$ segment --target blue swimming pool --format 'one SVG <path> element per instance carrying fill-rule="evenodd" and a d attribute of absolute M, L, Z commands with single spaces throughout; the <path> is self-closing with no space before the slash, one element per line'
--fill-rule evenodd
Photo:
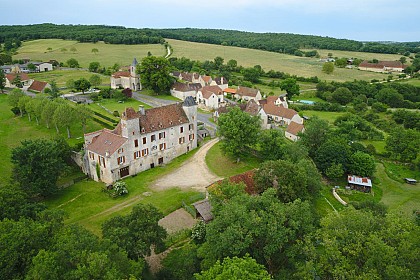
<path fill-rule="evenodd" d="M 306 100 L 299 100 L 299 102 L 304 104 L 313 105 L 315 102 L 314 101 Z"/>

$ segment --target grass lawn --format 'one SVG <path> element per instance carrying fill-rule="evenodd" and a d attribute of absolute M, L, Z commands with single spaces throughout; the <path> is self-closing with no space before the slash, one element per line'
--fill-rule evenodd
<path fill-rule="evenodd" d="M 385 149 L 386 142 L 384 141 L 366 140 L 362 140 L 361 142 L 366 146 L 370 144 L 371 144 L 375 147 L 377 154 L 384 154 L 386 150 Z"/>
<path fill-rule="evenodd" d="M 71 58 L 75 58 L 83 68 L 87 68 L 90 62 L 98 62 L 103 66 L 108 67 L 113 65 L 116 63 L 122 66 L 130 65 L 135 57 L 139 61 L 146 56 L 149 51 L 156 56 L 162 56 L 166 55 L 166 50 L 161 44 L 137 45 L 107 44 L 102 42 L 92 43 L 79 43 L 76 41 L 56 39 L 41 39 L 39 40 L 29 41 L 23 42 L 22 47 L 18 49 L 18 54 L 13 56 L 13 59 L 18 59 L 29 58 L 33 61 L 46 61 L 54 59 L 60 62 L 65 62 Z M 78 50 L 74 53 L 70 52 L 70 50 L 73 46 Z M 98 54 L 92 53 L 93 48 L 98 49 Z M 50 46 L 53 50 L 51 51 L 46 51 Z M 61 51 L 62 48 L 67 48 L 66 52 Z"/>
<path fill-rule="evenodd" d="M 227 46 L 216 45 L 167 39 L 169 43 L 173 48 L 173 57 L 186 57 L 195 60 L 203 61 L 206 60 L 213 60 L 217 56 L 224 58 L 225 63 L 231 59 L 237 60 L 238 64 L 245 67 L 252 67 L 260 64 L 265 71 L 273 70 L 280 71 L 305 77 L 318 76 L 321 80 L 334 81 L 351 81 L 355 79 L 362 80 L 369 80 L 376 79 L 380 80 L 388 78 L 386 74 L 376 73 L 365 71 L 360 71 L 356 69 L 349 69 L 335 68 L 334 72 L 329 75 L 322 72 L 323 63 L 316 58 L 309 58 L 258 50 Z M 373 58 L 381 56 L 378 54 L 366 54 Z M 394 56 L 390 55 L 388 60 L 394 60 Z"/>
<path fill-rule="evenodd" d="M 390 163 L 383 164 L 379 163 L 377 165 L 377 170 L 375 174 L 374 188 L 376 186 L 381 189 L 383 193 L 381 201 L 388 206 L 390 210 L 395 210 L 400 211 L 408 215 L 412 215 L 413 210 L 420 210 L 420 186 L 407 184 L 402 182 L 403 176 L 408 176 L 420 179 L 420 173 L 411 171 L 407 168 Z M 387 175 L 390 174 L 393 178 Z M 398 179 L 396 181 L 392 178 Z"/>
<path fill-rule="evenodd" d="M 1 176 L 0 177 L 0 183 L 4 184 L 8 182 L 11 175 L 12 165 L 10 161 L 11 151 L 14 147 L 18 146 L 22 140 L 29 139 L 45 138 L 48 139 L 58 136 L 54 128 L 47 129 L 45 125 L 41 124 L 38 127 L 34 119 L 31 123 L 26 116 L 22 117 L 18 117 L 14 116 L 8 103 L 6 94 L 0 94 L 0 156 L 1 160 L 0 169 Z M 77 143 L 83 142 L 83 133 L 81 125 L 76 124 L 71 127 L 72 138 L 67 140 L 71 146 Z M 92 121 L 89 121 L 86 128 L 86 132 L 90 132 L 103 128 L 98 124 Z M 65 138 L 68 138 L 65 129 L 61 129 L 59 135 Z"/>
<path fill-rule="evenodd" d="M 321 57 L 327 57 L 328 53 L 332 53 L 332 57 L 336 57 L 340 58 L 342 57 L 353 58 L 357 58 L 365 60 L 370 60 L 374 59 L 383 60 L 387 60 L 391 61 L 398 60 L 400 59 L 401 55 L 397 54 L 385 54 L 375 53 L 359 52 L 351 51 L 331 50 L 317 49 L 317 50 Z M 303 50 L 305 51 L 314 50 L 312 49 L 306 49 L 308 50 Z"/>
<path fill-rule="evenodd" d="M 215 174 L 220 177 L 228 177 L 239 174 L 258 167 L 262 161 L 254 157 L 250 156 L 245 157 L 240 159 L 242 160 L 238 163 L 236 163 L 236 160 L 229 157 L 223 154 L 220 147 L 220 142 L 212 147 L 208 152 L 206 156 L 206 162 L 210 170 Z"/>
<path fill-rule="evenodd" d="M 146 95 L 151 96 L 155 98 L 166 100 L 177 101 L 182 101 L 182 100 L 173 96 L 168 92 L 168 94 L 162 94 L 156 95 L 156 93 L 151 90 L 144 89 L 139 93 Z"/>
<path fill-rule="evenodd" d="M 188 204 L 199 200 L 203 198 L 202 194 L 195 191 L 185 191 L 175 188 L 157 192 L 151 190 L 149 187 L 154 180 L 178 167 L 196 151 L 180 156 L 164 167 L 159 167 L 140 173 L 136 176 L 128 178 L 124 180 L 127 184 L 129 192 L 127 196 L 115 198 L 111 198 L 105 193 L 101 191 L 104 184 L 90 180 L 85 180 L 63 190 L 54 197 L 49 199 L 46 203 L 48 207 L 62 209 L 69 215 L 65 222 L 68 224 L 74 223 L 78 223 L 100 236 L 101 228 L 101 224 L 106 220 L 116 215 L 128 214 L 135 205 L 139 203 L 149 203 L 155 206 L 166 215 L 182 206 L 183 201 Z"/>
<path fill-rule="evenodd" d="M 420 87 L 420 79 L 418 78 L 413 78 L 415 79 L 411 79 L 399 81 L 402 83 L 410 84 L 415 86 Z"/>
<path fill-rule="evenodd" d="M 100 101 L 96 101 L 88 106 L 91 110 L 104 114 L 118 121 L 119 119 L 114 117 L 110 114 L 103 108 L 98 105 L 99 104 L 111 111 L 117 111 L 121 114 L 127 107 L 131 107 L 137 111 L 138 111 L 139 105 L 143 105 L 145 109 L 151 108 L 152 107 L 144 103 L 131 98 L 126 101 L 120 102 L 114 99 L 101 99 Z"/>
<path fill-rule="evenodd" d="M 331 124 L 339 117 L 347 113 L 345 112 L 333 112 L 317 111 L 313 111 L 308 110 L 304 111 L 299 111 L 299 113 L 301 113 L 305 116 L 311 117 L 315 117 L 315 116 L 319 118 L 327 121 Z"/>
<path fill-rule="evenodd" d="M 41 81 L 50 82 L 54 80 L 57 84 L 58 87 L 64 87 L 67 81 L 71 79 L 76 80 L 83 78 L 89 80 L 90 77 L 95 74 L 100 76 L 102 80 L 102 85 L 110 85 L 110 78 L 111 77 L 83 70 L 56 70 L 52 71 L 39 73 L 30 73 L 29 76 L 33 79 Z"/>

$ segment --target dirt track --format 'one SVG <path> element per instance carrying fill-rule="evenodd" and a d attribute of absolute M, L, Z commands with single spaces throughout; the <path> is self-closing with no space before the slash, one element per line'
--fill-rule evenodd
<path fill-rule="evenodd" d="M 182 189 L 193 189 L 204 192 L 206 187 L 216 181 L 223 179 L 213 174 L 208 168 L 205 162 L 205 157 L 208 151 L 212 146 L 218 142 L 218 137 L 204 144 L 194 156 L 183 164 L 173 172 L 170 173 L 160 178 L 153 183 L 152 182 L 151 189 L 154 191 L 159 191 L 175 187 L 178 187 Z"/>

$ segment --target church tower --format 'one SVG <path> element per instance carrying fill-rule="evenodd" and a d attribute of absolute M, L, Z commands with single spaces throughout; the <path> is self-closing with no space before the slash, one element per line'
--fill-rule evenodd
<path fill-rule="evenodd" d="M 137 91 L 142 89 L 140 79 L 140 74 L 139 76 L 136 72 L 138 64 L 138 63 L 135 57 L 130 67 L 130 78 L 131 82 L 130 83 L 131 87 L 130 87 L 133 91 Z"/>

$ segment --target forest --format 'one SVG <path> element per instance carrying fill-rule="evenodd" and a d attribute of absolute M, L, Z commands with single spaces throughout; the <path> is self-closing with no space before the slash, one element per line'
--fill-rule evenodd
<path fill-rule="evenodd" d="M 369 42 L 363 42 L 352 40 L 310 35 L 304 35 L 285 33 L 256 33 L 230 30 L 185 28 L 179 29 L 150 29 L 146 28 L 140 29 L 117 26 L 93 25 L 59 25 L 48 23 L 43 24 L 0 26 L 0 44 L 15 40 L 58 39 L 76 40 L 80 42 L 94 42 L 101 41 L 112 44 L 149 44 L 164 43 L 164 38 L 195 42 L 250 48 L 302 56 L 313 56 L 317 53 L 313 51 L 303 52 L 299 49 L 321 49 L 355 51 L 394 54 L 417 53 L 420 42 L 391 43 Z"/>

